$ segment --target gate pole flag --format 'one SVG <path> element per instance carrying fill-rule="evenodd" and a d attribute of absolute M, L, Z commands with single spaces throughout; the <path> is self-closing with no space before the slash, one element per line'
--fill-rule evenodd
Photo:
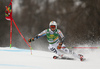
<path fill-rule="evenodd" d="M 5 16 L 7 17 L 4 17 L 8 20 L 10 20 L 10 49 L 12 45 L 12 0 L 11 1 L 8 7 L 6 6 Z"/>
<path fill-rule="evenodd" d="M 21 33 L 14 20 L 12 16 L 12 0 L 11 1 L 8 7 L 6 6 L 5 16 L 6 20 L 10 20 L 10 49 L 12 45 L 12 22 L 13 22 L 16 28 L 23 39 L 30 48 L 31 52 L 32 55 L 32 48 L 29 44 Z"/>

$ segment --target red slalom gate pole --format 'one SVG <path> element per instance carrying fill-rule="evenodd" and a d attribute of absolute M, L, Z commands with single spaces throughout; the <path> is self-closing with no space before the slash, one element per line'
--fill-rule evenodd
<path fill-rule="evenodd" d="M 12 45 L 12 20 L 14 24 L 19 33 L 23 39 L 30 48 L 31 52 L 31 56 L 32 54 L 32 48 L 28 43 L 21 33 L 14 20 L 13 21 L 12 12 L 12 0 L 11 1 L 11 11 L 10 15 L 11 13 L 10 19 L 11 17 L 10 28 L 10 49 Z M 8 9 L 7 5 L 6 8 L 9 13 L 10 11 Z"/>
<path fill-rule="evenodd" d="M 12 20 L 11 18 L 10 29 L 10 49 L 12 45 Z"/>
<path fill-rule="evenodd" d="M 6 9 L 10 14 L 10 49 L 12 45 L 12 0 L 11 1 L 9 5 L 11 4 L 11 14 L 10 12 L 7 6 L 6 5 Z"/>
<path fill-rule="evenodd" d="M 10 28 L 10 49 L 12 45 L 12 0 L 11 1 L 11 17 Z"/>
<path fill-rule="evenodd" d="M 12 45 L 12 0 L 11 1 L 11 8 L 10 19 L 11 19 L 10 22 L 10 49 Z M 6 8 L 9 13 L 10 11 L 8 9 L 7 5 Z"/>
<path fill-rule="evenodd" d="M 31 56 L 32 54 L 32 48 L 29 44 L 21 33 L 14 20 L 12 19 L 13 22 L 16 28 L 23 39 L 30 48 L 31 52 Z"/>

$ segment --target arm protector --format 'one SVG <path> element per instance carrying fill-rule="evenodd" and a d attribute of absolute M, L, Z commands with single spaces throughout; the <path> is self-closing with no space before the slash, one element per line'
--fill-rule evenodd
<path fill-rule="evenodd" d="M 34 40 L 44 36 L 46 35 L 44 34 L 40 36 L 36 35 L 34 38 Z"/>

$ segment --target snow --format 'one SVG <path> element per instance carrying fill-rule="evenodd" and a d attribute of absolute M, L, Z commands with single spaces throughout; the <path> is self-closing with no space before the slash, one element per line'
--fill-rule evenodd
<path fill-rule="evenodd" d="M 23 49 L 19 49 L 15 47 L 10 48 L 8 47 L 0 47 L 0 69 L 93 69 L 97 68 L 95 69 L 100 69 L 100 58 L 99 60 L 100 56 L 100 49 L 95 49 L 97 50 L 91 51 L 89 50 L 88 52 L 87 50 L 84 52 L 82 53 L 81 51 L 82 55 L 83 53 L 84 55 L 87 60 L 82 62 L 78 59 L 72 60 L 56 60 L 52 58 L 55 54 L 51 52 L 47 52 L 43 51 L 33 50 L 32 54 L 31 56 L 30 50 Z M 86 54 L 86 52 L 87 51 L 87 52 Z"/>

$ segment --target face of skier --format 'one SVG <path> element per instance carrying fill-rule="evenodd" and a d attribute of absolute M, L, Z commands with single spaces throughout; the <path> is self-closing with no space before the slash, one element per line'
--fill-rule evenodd
<path fill-rule="evenodd" d="M 52 31 L 55 31 L 56 28 L 55 25 L 51 25 L 50 27 Z"/>

